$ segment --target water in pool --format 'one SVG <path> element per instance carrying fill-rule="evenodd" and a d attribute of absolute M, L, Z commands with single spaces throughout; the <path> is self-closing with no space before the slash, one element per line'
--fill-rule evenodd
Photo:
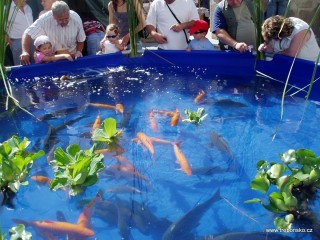
<path fill-rule="evenodd" d="M 14 94 L 35 117 L 14 109 L 1 114 L 0 121 L 5 128 L 1 128 L 1 142 L 14 135 L 31 140 L 30 151 L 46 150 L 46 155 L 35 161 L 26 186 L 22 186 L 10 205 L 3 205 L 1 216 L 1 229 L 6 232 L 15 225 L 14 218 L 29 222 L 37 220 L 65 221 L 76 224 L 87 203 L 101 190 L 103 199 L 95 203 L 90 228 L 95 234 L 88 239 L 274 239 L 279 239 L 279 235 L 265 235 L 266 229 L 275 229 L 273 222 L 274 215 L 258 204 L 244 204 L 245 201 L 254 197 L 266 198 L 266 196 L 250 189 L 250 181 L 256 176 L 256 164 L 258 160 L 280 161 L 278 155 L 290 149 L 307 148 L 319 154 L 319 103 L 311 100 L 306 106 L 302 97 L 296 96 L 285 100 L 284 118 L 280 121 L 280 110 L 282 87 L 271 81 L 259 78 L 247 79 L 215 76 L 207 69 L 182 68 L 178 67 L 163 68 L 157 67 L 129 69 L 122 67 L 92 70 L 70 76 L 65 81 L 58 76 L 36 79 L 14 87 Z M 123 132 L 120 142 L 123 152 L 104 153 L 104 170 L 100 172 L 98 183 L 87 188 L 83 194 L 71 197 L 63 190 L 51 191 L 48 186 L 32 181 L 31 176 L 42 175 L 53 178 L 53 171 L 47 160 L 56 148 L 77 144 L 84 150 L 92 147 L 91 132 L 92 126 L 99 113 L 102 120 L 113 117 L 117 122 L 117 128 Z M 198 126 L 181 120 L 186 119 L 185 108 L 193 112 L 203 107 L 207 116 Z M 27 230 L 32 232 L 34 239 L 75 239 L 62 233 L 56 238 L 35 226 L 28 226 Z M 312 233 L 281 234 L 282 238 L 311 239 L 318 236 Z M 136 138 L 141 133 L 151 138 L 155 153 Z M 115 106 L 122 103 L 124 109 L 123 114 L 119 111 L 92 105 L 93 102 Z M 119 167 L 121 158 L 130 162 L 131 173 L 123 171 Z M 172 120 L 178 110 L 181 118 Z"/>

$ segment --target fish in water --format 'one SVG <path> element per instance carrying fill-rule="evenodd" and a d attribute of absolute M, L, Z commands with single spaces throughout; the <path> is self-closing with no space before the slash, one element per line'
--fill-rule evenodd
<path fill-rule="evenodd" d="M 154 114 L 152 109 L 150 112 L 149 110 L 149 118 L 151 129 L 155 132 L 158 130 L 157 123 L 154 117 Z"/>
<path fill-rule="evenodd" d="M 209 146 L 211 147 L 215 146 L 219 151 L 227 155 L 230 159 L 234 159 L 234 157 L 228 143 L 227 142 L 222 136 L 217 133 L 213 131 L 212 131 L 209 133 L 210 137 L 210 142 Z"/>
<path fill-rule="evenodd" d="M 225 173 L 226 170 L 218 166 L 206 166 L 208 167 L 204 167 L 192 168 L 192 174 L 195 175 L 199 175 L 210 176 L 216 173 Z"/>
<path fill-rule="evenodd" d="M 92 128 L 92 132 L 93 134 L 94 130 L 100 128 L 101 124 L 101 120 L 100 113 L 99 113 L 96 118 L 93 124 Z"/>
<path fill-rule="evenodd" d="M 137 138 L 140 143 L 151 153 L 152 158 L 154 158 L 155 151 L 154 148 L 153 144 L 149 137 L 145 134 L 141 132 L 138 132 L 137 134 Z"/>
<path fill-rule="evenodd" d="M 192 175 L 192 171 L 188 161 L 177 145 L 178 144 L 173 144 L 173 147 L 174 151 L 177 161 L 180 165 L 182 170 L 186 175 L 190 176 Z"/>
<path fill-rule="evenodd" d="M 232 108 L 247 107 L 247 105 L 243 103 L 239 102 L 229 99 L 219 99 L 221 100 L 217 100 L 213 103 L 215 106 L 227 108 Z"/>
<path fill-rule="evenodd" d="M 123 186 L 118 186 L 111 188 L 107 189 L 107 193 L 108 192 L 116 194 L 129 194 L 127 193 L 134 194 L 142 194 L 144 193 L 140 190 L 136 188 L 126 185 L 121 185 Z"/>
<path fill-rule="evenodd" d="M 51 179 L 45 176 L 37 175 L 33 176 L 31 176 L 31 179 L 39 183 L 40 183 L 44 184 L 49 185 L 51 181 Z"/>
<path fill-rule="evenodd" d="M 73 112 L 76 112 L 85 107 L 83 106 L 79 106 L 81 107 L 76 106 L 78 107 L 72 107 L 64 109 L 58 110 L 54 112 L 46 114 L 37 118 L 37 120 L 41 121 L 48 120 L 61 117 Z"/>
<path fill-rule="evenodd" d="M 67 235 L 73 239 L 81 239 L 85 237 L 90 237 L 94 235 L 94 232 L 88 227 L 90 220 L 93 206 L 96 201 L 101 198 L 100 193 L 98 193 L 95 198 L 91 201 L 89 203 L 80 214 L 78 220 L 77 224 L 75 224 L 63 221 L 52 221 L 50 220 L 32 221 L 29 222 L 24 220 L 18 219 L 13 219 L 14 222 L 18 224 L 23 224 L 26 226 L 31 226 L 38 230 L 52 234 L 56 235 L 63 236 Z"/>
<path fill-rule="evenodd" d="M 172 127 L 177 125 L 180 117 L 180 113 L 177 107 L 176 110 L 176 111 L 174 115 L 172 116 L 170 125 L 172 126 Z"/>
<path fill-rule="evenodd" d="M 89 106 L 99 107 L 102 108 L 114 110 L 117 112 L 120 112 L 122 115 L 124 112 L 124 108 L 122 104 L 118 104 L 114 105 L 99 103 L 88 103 Z"/>
<path fill-rule="evenodd" d="M 205 94 L 205 93 L 202 89 L 195 98 L 194 101 L 196 104 L 200 102 L 204 96 Z"/>
<path fill-rule="evenodd" d="M 220 192 L 220 190 L 217 190 L 215 194 L 207 200 L 204 202 L 200 204 L 198 204 L 170 225 L 163 235 L 161 240 L 177 240 L 194 239 L 196 239 L 191 237 L 193 236 L 192 232 L 199 224 L 199 222 L 202 217 L 205 213 L 211 206 L 213 203 L 221 199 Z"/>

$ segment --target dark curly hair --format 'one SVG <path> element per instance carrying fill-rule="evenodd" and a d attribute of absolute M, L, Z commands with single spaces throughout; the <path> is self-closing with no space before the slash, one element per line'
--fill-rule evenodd
<path fill-rule="evenodd" d="M 276 38 L 282 38 L 280 39 L 287 37 L 291 35 L 294 28 L 292 21 L 288 18 L 284 18 L 284 17 L 279 15 L 275 15 L 265 20 L 263 24 L 262 25 L 262 35 L 265 41 L 269 41 Z"/>

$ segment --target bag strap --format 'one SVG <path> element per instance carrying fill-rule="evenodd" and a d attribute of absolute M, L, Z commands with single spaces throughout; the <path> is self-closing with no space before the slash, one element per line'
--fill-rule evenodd
<path fill-rule="evenodd" d="M 181 24 L 180 20 L 179 20 L 171 9 L 167 3 L 166 1 L 166 4 L 168 8 L 172 14 L 179 24 Z M 185 30 L 186 29 L 183 29 L 184 35 L 185 33 L 186 42 L 189 43 L 190 41 Z"/>

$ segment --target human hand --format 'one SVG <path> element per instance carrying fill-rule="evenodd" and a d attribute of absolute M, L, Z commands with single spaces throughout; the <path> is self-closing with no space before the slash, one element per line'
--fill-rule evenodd
<path fill-rule="evenodd" d="M 73 57 L 69 54 L 63 54 L 64 58 L 70 61 L 73 61 Z"/>
<path fill-rule="evenodd" d="M 74 58 L 76 59 L 83 56 L 81 51 L 76 51 L 75 55 L 74 53 Z"/>
<path fill-rule="evenodd" d="M 167 43 L 167 39 L 166 36 L 163 35 L 159 33 L 155 33 L 157 34 L 153 34 L 152 36 L 157 43 L 162 44 Z"/>
<path fill-rule="evenodd" d="M 22 65 L 29 65 L 30 63 L 30 54 L 27 52 L 22 52 L 22 54 L 20 56 L 20 61 Z"/>
<path fill-rule="evenodd" d="M 126 48 L 128 44 L 130 39 L 130 35 L 128 34 L 124 36 L 121 41 L 121 44 L 124 50 Z"/>
<path fill-rule="evenodd" d="M 178 24 L 174 24 L 176 25 L 172 25 L 170 28 L 170 30 L 174 31 L 175 32 L 180 32 L 182 29 L 183 31 L 183 29 L 182 25 Z"/>
<path fill-rule="evenodd" d="M 240 52 L 241 53 L 245 53 L 243 52 L 249 51 L 249 48 L 247 44 L 243 42 L 238 42 L 234 45 L 234 49 Z"/>

